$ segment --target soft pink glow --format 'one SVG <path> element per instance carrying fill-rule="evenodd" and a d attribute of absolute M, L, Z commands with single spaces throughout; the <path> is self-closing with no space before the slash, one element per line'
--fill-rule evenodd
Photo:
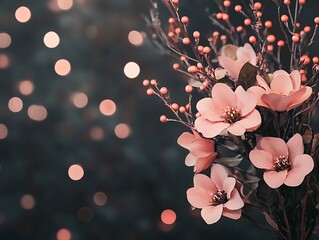
<path fill-rule="evenodd" d="M 9 57 L 5 54 L 0 54 L 0 69 L 5 69 L 9 67 L 10 63 Z"/>
<path fill-rule="evenodd" d="M 9 100 L 8 105 L 9 110 L 16 113 L 16 112 L 20 112 L 21 111 L 23 107 L 23 103 L 21 99 L 17 97 L 13 97 Z"/>
<path fill-rule="evenodd" d="M 103 192 L 96 192 L 94 195 L 93 200 L 96 205 L 101 206 L 105 205 L 107 202 L 107 195 Z"/>
<path fill-rule="evenodd" d="M 83 168 L 79 165 L 78 164 L 74 164 L 69 167 L 68 174 L 71 179 L 75 181 L 81 180 L 84 175 L 84 171 Z"/>
<path fill-rule="evenodd" d="M 124 73 L 127 77 L 132 79 L 136 78 L 139 74 L 140 72 L 140 68 L 138 64 L 134 62 L 130 62 L 126 64 L 124 68 Z"/>
<path fill-rule="evenodd" d="M 100 111 L 103 115 L 110 116 L 114 114 L 116 110 L 116 104 L 114 103 L 115 102 L 109 99 L 105 99 L 107 100 L 104 100 L 100 103 L 99 108 Z"/>
<path fill-rule="evenodd" d="M 58 46 L 60 42 L 60 39 L 58 34 L 52 31 L 51 31 L 47 33 L 46 33 L 43 39 L 45 46 L 47 46 L 49 48 L 54 48 Z"/>
<path fill-rule="evenodd" d="M 176 214 L 173 210 L 169 209 L 164 210 L 161 214 L 161 219 L 164 224 L 170 225 L 175 223 L 176 219 Z"/>
<path fill-rule="evenodd" d="M 127 138 L 130 135 L 131 131 L 130 127 L 127 124 L 122 123 L 118 124 L 115 128 L 115 134 L 118 138 L 123 139 Z"/>
<path fill-rule="evenodd" d="M 82 92 L 77 92 L 72 95 L 72 101 L 75 106 L 75 107 L 80 108 L 84 108 L 88 103 L 88 98 L 86 94 Z"/>
<path fill-rule="evenodd" d="M 128 39 L 131 44 L 137 46 L 139 46 L 143 44 L 143 37 L 141 33 L 137 31 L 131 31 L 128 36 Z"/>
<path fill-rule="evenodd" d="M 71 240 L 71 232 L 67 229 L 63 228 L 58 231 L 56 236 L 57 240 Z"/>
<path fill-rule="evenodd" d="M 0 34 L 0 48 L 6 48 L 10 46 L 11 44 L 11 38 L 9 34 L 4 32 L 3 32 L 1 33 Z"/>
<path fill-rule="evenodd" d="M 69 74 L 71 70 L 71 65 L 69 61 L 65 59 L 62 59 L 58 60 L 55 64 L 55 71 L 58 75 L 63 76 L 65 76 Z"/>
<path fill-rule="evenodd" d="M 29 21 L 31 17 L 31 11 L 29 10 L 30 9 L 24 6 L 19 7 L 16 11 L 15 14 L 15 16 L 16 20 L 22 23 L 25 23 Z"/>
<path fill-rule="evenodd" d="M 35 205 L 35 200 L 33 196 L 29 194 L 25 195 L 21 198 L 20 203 L 22 207 L 23 208 L 27 210 L 31 210 Z"/>
<path fill-rule="evenodd" d="M 90 132 L 90 136 L 93 140 L 98 141 L 100 141 L 104 139 L 105 135 L 103 128 L 99 126 L 95 126 L 91 128 Z"/>
<path fill-rule="evenodd" d="M 73 0 L 58 0 L 57 3 L 58 7 L 62 10 L 68 10 L 72 8 L 73 4 Z"/>
<path fill-rule="evenodd" d="M 34 88 L 34 86 L 32 82 L 28 80 L 23 80 L 25 81 L 20 82 L 19 86 L 19 90 L 22 95 L 29 95 L 33 92 Z"/>
<path fill-rule="evenodd" d="M 3 139 L 5 139 L 7 137 L 8 133 L 8 127 L 7 129 L 6 125 L 2 124 L 0 124 L 0 140 Z"/>
<path fill-rule="evenodd" d="M 42 121 L 46 119 L 47 115 L 47 111 L 45 107 L 41 105 L 31 105 L 28 109 L 28 115 L 30 118 L 31 119 L 35 121 Z"/>

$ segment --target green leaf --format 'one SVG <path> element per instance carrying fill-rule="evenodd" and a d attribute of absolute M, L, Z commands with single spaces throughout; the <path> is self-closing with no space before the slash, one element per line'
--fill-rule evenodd
<path fill-rule="evenodd" d="M 244 65 L 241 69 L 239 74 L 239 78 L 237 82 L 236 87 L 241 86 L 246 90 L 250 87 L 255 85 L 256 81 L 257 71 L 257 67 L 256 67 L 248 62 L 244 64 Z"/>

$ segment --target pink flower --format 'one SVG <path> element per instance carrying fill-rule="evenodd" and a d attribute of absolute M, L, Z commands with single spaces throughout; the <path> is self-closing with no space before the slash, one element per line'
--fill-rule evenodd
<path fill-rule="evenodd" d="M 233 60 L 232 58 L 221 56 L 218 57 L 219 62 L 221 66 L 227 70 L 229 77 L 235 80 L 238 80 L 240 71 L 243 66 L 248 62 L 255 66 L 257 63 L 257 59 L 256 54 L 254 50 L 251 46 L 250 44 L 246 43 L 243 47 L 239 47 L 236 52 L 237 59 Z"/>
<path fill-rule="evenodd" d="M 186 132 L 179 137 L 177 141 L 179 145 L 189 150 L 190 152 L 186 158 L 184 163 L 188 166 L 194 166 L 194 170 L 196 173 L 204 170 L 208 168 L 211 164 L 215 158 L 217 154 L 215 151 L 215 142 L 211 140 L 202 138 L 198 133 L 194 132 L 194 134 L 193 134 Z"/>
<path fill-rule="evenodd" d="M 301 77 L 299 71 L 295 70 L 290 75 L 286 72 L 282 70 L 279 70 L 274 72 L 272 80 L 269 87 L 265 80 L 261 76 L 257 76 L 257 80 L 260 86 L 261 87 L 255 86 L 251 87 L 248 91 L 254 93 L 258 100 L 257 105 L 269 108 L 275 111 L 288 111 L 299 106 L 311 96 L 312 92 L 312 88 L 307 86 L 301 86 Z"/>
<path fill-rule="evenodd" d="M 292 187 L 299 186 L 303 181 L 306 175 L 312 171 L 314 164 L 312 157 L 308 154 L 304 154 L 304 147 L 301 135 L 296 133 L 286 144 L 281 138 L 269 137 L 264 137 L 258 141 L 256 148 L 250 152 L 249 156 L 252 163 L 255 167 L 267 170 L 263 173 L 263 177 L 268 186 L 272 188 L 277 188 L 284 184 Z"/>
<path fill-rule="evenodd" d="M 232 177 L 228 177 L 228 174 L 225 168 L 221 165 L 215 164 L 211 169 L 211 179 L 207 176 L 202 174 L 198 174 L 194 176 L 194 187 L 187 190 L 187 198 L 190 204 L 196 208 L 202 209 L 200 214 L 207 224 L 212 224 L 216 222 L 220 219 L 222 215 L 229 218 L 234 219 L 239 219 L 241 216 L 244 203 L 238 191 L 235 187 L 236 179 Z"/>
<path fill-rule="evenodd" d="M 235 136 L 240 136 L 246 132 L 244 131 L 253 131 L 259 127 L 261 123 L 261 117 L 259 112 L 255 108 L 257 101 L 254 94 L 247 92 L 240 86 L 233 92 L 230 87 L 222 83 L 216 83 L 212 90 L 212 98 L 204 98 L 197 103 L 197 109 L 200 115 L 195 122 L 195 126 L 198 131 L 203 134 L 204 137 L 211 138 L 219 134 L 226 129 Z"/>

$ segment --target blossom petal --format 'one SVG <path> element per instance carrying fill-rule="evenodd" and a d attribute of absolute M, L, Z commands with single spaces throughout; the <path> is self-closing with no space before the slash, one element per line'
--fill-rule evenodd
<path fill-rule="evenodd" d="M 289 107 L 288 105 L 287 111 L 288 111 L 299 106 L 304 102 L 311 96 L 312 92 L 312 88 L 308 86 L 304 86 L 306 87 L 303 87 L 299 90 L 296 92 L 292 94 L 287 97 L 286 96 L 288 103 L 289 101 Z"/>
<path fill-rule="evenodd" d="M 188 166 L 194 166 L 196 162 L 196 160 L 197 158 L 193 155 L 190 153 L 186 156 L 185 161 L 185 165 Z"/>
<path fill-rule="evenodd" d="M 262 87 L 257 86 L 253 86 L 251 87 L 246 91 L 253 93 L 257 100 L 257 104 L 258 106 L 262 106 L 265 107 L 270 108 L 270 105 L 266 102 L 262 101 L 262 96 L 267 93 L 266 92 Z"/>
<path fill-rule="evenodd" d="M 231 196 L 229 200 L 224 204 L 225 207 L 230 210 L 234 210 L 241 209 L 244 205 L 244 203 L 237 189 L 233 189 L 232 193 L 231 191 Z"/>
<path fill-rule="evenodd" d="M 287 143 L 289 154 L 290 163 L 291 162 L 293 163 L 295 158 L 299 155 L 302 155 L 304 152 L 304 148 L 302 136 L 298 133 L 291 137 Z"/>
<path fill-rule="evenodd" d="M 230 107 L 236 107 L 237 103 L 236 105 L 237 98 L 235 92 L 227 85 L 223 83 L 218 83 L 216 84 L 215 84 L 212 90 L 212 96 L 213 100 L 216 104 L 217 105 L 221 107 L 219 108 L 225 109 L 229 106 Z"/>
<path fill-rule="evenodd" d="M 195 120 L 195 127 L 199 132 L 203 134 L 203 136 L 208 138 L 212 138 L 216 136 L 220 133 L 230 125 L 229 123 L 221 122 L 212 122 L 201 117 L 200 117 Z"/>
<path fill-rule="evenodd" d="M 288 156 L 288 148 L 286 143 L 281 138 L 269 137 L 264 137 L 258 142 L 257 147 L 260 149 L 270 153 L 273 157 L 284 156 Z"/>
<path fill-rule="evenodd" d="M 178 138 L 177 143 L 184 148 L 189 149 L 189 147 L 191 143 L 195 138 L 196 137 L 192 134 L 188 132 L 185 132 Z"/>
<path fill-rule="evenodd" d="M 192 142 L 190 146 L 190 152 L 195 156 L 199 158 L 205 157 L 209 155 L 215 151 L 214 142 L 211 140 L 206 139 L 199 137 Z"/>
<path fill-rule="evenodd" d="M 187 190 L 187 199 L 190 204 L 196 208 L 203 208 L 208 206 L 211 205 L 211 196 L 209 193 L 209 192 L 202 188 L 194 187 Z"/>
<path fill-rule="evenodd" d="M 271 91 L 270 87 L 269 86 L 265 80 L 259 75 L 258 76 L 257 74 L 256 79 L 259 85 L 260 86 L 267 92 L 265 93 L 270 93 Z"/>
<path fill-rule="evenodd" d="M 274 73 L 274 78 L 270 84 L 270 87 L 273 92 L 277 94 L 287 96 L 292 89 L 293 91 L 293 84 L 290 77 L 287 72 L 283 71 L 282 71 L 279 73 Z M 276 71 L 278 72 L 280 71 Z"/>
<path fill-rule="evenodd" d="M 290 75 L 292 82 L 294 91 L 295 90 L 299 90 L 299 89 L 301 85 L 301 75 L 299 71 L 297 70 L 295 70 L 291 72 Z"/>
<path fill-rule="evenodd" d="M 233 79 L 238 80 L 240 70 L 242 66 L 236 63 L 237 62 L 227 57 L 218 56 L 220 57 L 218 57 L 219 63 L 223 68 L 227 70 L 229 77 Z"/>
<path fill-rule="evenodd" d="M 254 109 L 250 112 L 250 113 L 243 118 L 236 123 L 238 123 L 242 126 L 247 130 L 248 129 L 252 129 L 256 128 L 260 126 L 262 121 L 261 116 L 258 110 Z"/>
<path fill-rule="evenodd" d="M 214 104 L 214 102 L 212 98 L 203 98 L 197 103 L 196 107 L 199 112 L 201 115 L 203 117 L 211 121 L 221 121 L 225 120 L 222 118 L 223 109 L 219 106 L 216 104 Z"/>
<path fill-rule="evenodd" d="M 239 47 L 237 50 L 236 55 L 237 55 L 237 59 L 242 61 L 246 63 L 247 62 L 251 63 L 252 65 L 256 65 L 257 63 L 257 59 L 256 54 L 254 50 L 250 44 L 246 43 L 243 47 Z"/>
<path fill-rule="evenodd" d="M 263 150 L 254 149 L 250 152 L 249 157 L 249 158 L 253 165 L 258 168 L 263 169 L 272 170 L 273 168 L 273 157 L 270 153 Z"/>
<path fill-rule="evenodd" d="M 236 136 L 240 136 L 244 134 L 246 130 L 239 122 L 236 122 L 232 124 L 227 128 L 230 133 Z"/>
<path fill-rule="evenodd" d="M 194 180 L 194 187 L 202 188 L 206 190 L 210 193 L 215 193 L 216 191 L 216 187 L 213 181 L 207 176 L 203 174 L 196 174 L 194 177 L 193 182 Z"/>
<path fill-rule="evenodd" d="M 211 171 L 211 180 L 214 182 L 218 189 L 223 190 L 224 185 L 224 181 L 227 177 L 228 179 L 228 173 L 225 167 L 219 164 L 216 164 L 212 166 Z"/>
<path fill-rule="evenodd" d="M 303 154 L 298 156 L 297 156 L 292 164 L 292 168 L 289 172 L 288 170 L 288 175 L 285 182 L 284 183 L 285 185 L 293 187 L 298 186 L 302 183 L 306 175 L 310 173 L 313 170 L 314 166 L 314 162 L 311 156 L 307 154 Z"/>
<path fill-rule="evenodd" d="M 241 116 L 245 116 L 252 111 L 255 107 L 257 103 L 257 99 L 253 93 L 245 91 L 242 87 L 243 86 L 238 86 L 235 91 L 237 98 L 237 106 L 241 114 Z"/>
<path fill-rule="evenodd" d="M 199 158 L 197 159 L 194 167 L 194 171 L 197 173 L 202 171 L 206 169 L 211 166 L 212 163 L 215 159 L 217 155 L 217 153 L 216 152 L 204 158 Z"/>
<path fill-rule="evenodd" d="M 234 210 L 230 210 L 226 208 L 224 208 L 222 215 L 224 216 L 232 219 L 237 220 L 241 217 L 242 213 L 242 209 Z"/>
<path fill-rule="evenodd" d="M 201 211 L 201 215 L 203 219 L 204 219 L 207 224 L 211 224 L 215 223 L 221 218 L 223 210 L 223 205 L 221 204 L 216 206 L 211 206 L 203 208 Z"/>
<path fill-rule="evenodd" d="M 276 93 L 268 93 L 270 94 L 265 94 L 261 96 L 261 100 L 266 106 L 270 106 L 267 108 L 269 108 L 275 111 L 286 111 L 288 107 L 289 103 L 282 101 L 284 97 Z"/>
<path fill-rule="evenodd" d="M 268 94 L 261 97 L 261 100 L 270 106 L 271 109 L 281 112 L 282 111 L 290 111 L 290 110 L 299 106 L 311 96 L 312 92 L 312 88 L 307 86 L 303 87 L 297 91 L 293 92 L 294 93 L 290 92 L 290 95 L 286 96 L 283 96 L 273 93 Z"/>
<path fill-rule="evenodd" d="M 227 198 L 229 199 L 231 198 L 231 194 L 236 184 L 236 179 L 232 177 L 227 177 L 223 182 L 223 188 L 220 190 L 224 190 L 227 194 Z"/>
<path fill-rule="evenodd" d="M 285 181 L 287 176 L 287 170 L 282 170 L 284 171 L 275 172 L 277 171 L 266 171 L 263 175 L 263 177 L 267 185 L 272 188 L 277 188 L 281 186 Z"/>

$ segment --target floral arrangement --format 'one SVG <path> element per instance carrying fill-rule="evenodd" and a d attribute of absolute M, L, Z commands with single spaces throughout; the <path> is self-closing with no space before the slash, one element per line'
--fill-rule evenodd
<path fill-rule="evenodd" d="M 317 223 L 319 204 L 319 135 L 312 130 L 311 123 L 318 103 L 319 79 L 319 58 L 311 54 L 310 47 L 314 43 L 319 23 L 319 17 L 314 17 L 314 26 L 302 26 L 301 11 L 307 4 L 306 0 L 239 1 L 231 0 L 215 0 L 217 13 L 207 14 L 214 29 L 208 34 L 204 35 L 198 31 L 190 32 L 189 28 L 190 18 L 179 14 L 179 0 L 161 0 L 170 15 L 166 25 L 161 23 L 158 2 L 151 2 L 151 18 L 146 20 L 155 44 L 178 58 L 173 66 L 175 70 L 184 74 L 186 81 L 185 91 L 188 96 L 188 103 L 180 105 L 171 101 L 167 87 L 159 85 L 155 79 L 142 81 L 147 88 L 147 95 L 157 95 L 171 111 L 173 118 L 162 115 L 159 121 L 164 122 L 172 121 L 181 123 L 190 129 L 178 138 L 178 144 L 189 151 L 184 163 L 194 169 L 194 186 L 187 190 L 187 198 L 192 208 L 201 209 L 201 216 L 208 225 L 218 221 L 222 216 L 234 219 L 245 217 L 262 227 L 276 232 L 280 239 L 309 239 L 313 233 Z M 253 210 L 264 214 L 265 223 L 258 223 L 250 214 Z M 268 20 L 263 13 L 270 10 L 277 13 L 277 19 Z M 236 16 L 237 27 L 231 23 L 232 17 Z"/>

